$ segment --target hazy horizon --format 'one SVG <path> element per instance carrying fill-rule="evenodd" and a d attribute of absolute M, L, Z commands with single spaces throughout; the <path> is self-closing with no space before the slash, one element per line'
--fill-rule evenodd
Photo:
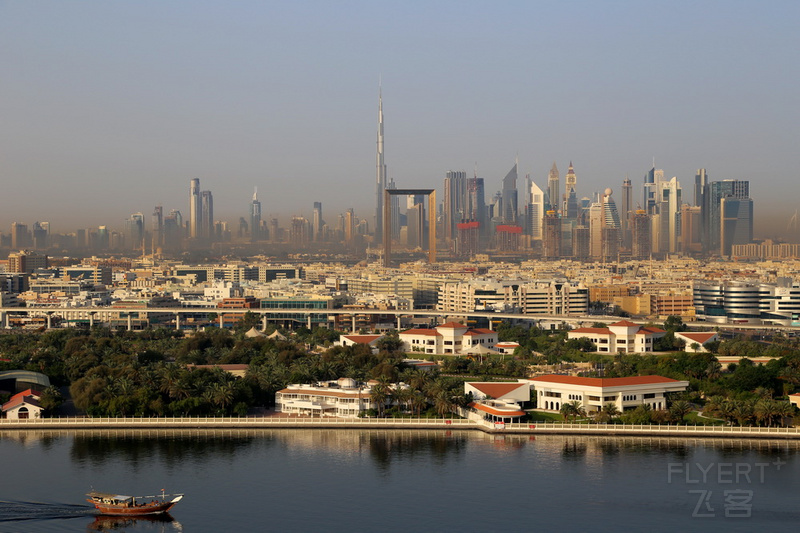
<path fill-rule="evenodd" d="M 685 202 L 692 203 L 695 170 L 706 167 L 710 180 L 750 180 L 757 238 L 782 236 L 796 207 L 791 155 L 798 141 L 798 72 L 795 68 L 800 8 L 795 2 L 674 2 L 662 5 L 636 2 L 505 3 L 447 2 L 370 3 L 174 2 L 0 2 L 0 56 L 5 74 L 0 80 L 0 180 L 0 231 L 8 233 L 12 222 L 50 221 L 54 233 L 101 225 L 120 230 L 130 213 L 143 212 L 148 227 L 154 205 L 188 214 L 189 179 L 196 178 L 214 194 L 215 218 L 234 222 L 247 214 L 254 187 L 258 187 L 264 217 L 311 216 L 313 202 L 321 201 L 328 224 L 349 207 L 373 224 L 378 80 L 382 78 L 388 175 L 401 187 L 441 187 L 446 170 L 464 170 L 485 179 L 487 200 L 500 186 L 502 178 L 519 156 L 520 192 L 527 173 L 542 189 L 554 160 L 563 180 L 570 159 L 575 166 L 579 198 L 611 186 L 617 197 L 624 177 L 632 179 L 634 200 L 640 199 L 642 178 L 653 164 L 681 182 Z"/>

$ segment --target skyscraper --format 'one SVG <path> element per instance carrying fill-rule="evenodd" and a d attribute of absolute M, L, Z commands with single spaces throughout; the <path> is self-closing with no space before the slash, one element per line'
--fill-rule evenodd
<path fill-rule="evenodd" d="M 207 240 L 213 240 L 214 232 L 213 205 L 213 196 L 211 191 L 201 191 L 201 215 L 199 223 L 200 223 L 200 237 Z"/>
<path fill-rule="evenodd" d="M 731 255 L 732 246 L 736 244 L 750 244 L 753 240 L 753 201 L 749 198 L 723 197 L 720 201 L 720 256 L 727 256 Z"/>
<path fill-rule="evenodd" d="M 721 213 L 720 208 L 722 198 L 734 198 L 745 199 L 750 198 L 749 191 L 749 181 L 737 180 L 725 180 L 713 182 L 707 182 L 704 188 L 702 212 L 702 217 L 704 240 L 704 250 L 708 253 L 718 253 L 720 249 L 721 224 Z"/>
<path fill-rule="evenodd" d="M 570 161 L 567 173 L 565 177 L 565 196 L 569 195 L 570 191 L 576 191 L 577 179 L 576 174 L 575 174 L 572 162 Z M 555 162 L 554 167 L 555 169 Z"/>
<path fill-rule="evenodd" d="M 631 219 L 632 241 L 631 255 L 633 259 L 648 259 L 651 254 L 651 229 L 650 216 L 643 209 L 639 209 L 633 215 Z"/>
<path fill-rule="evenodd" d="M 516 161 L 512 168 L 503 179 L 502 204 L 502 212 L 501 217 L 504 224 L 516 225 L 518 221 L 518 193 L 517 188 L 518 166 Z"/>
<path fill-rule="evenodd" d="M 560 190 L 560 176 L 555 162 L 554 162 L 548 175 L 547 192 L 548 190 L 548 202 L 547 211 L 551 210 L 557 212 L 561 210 L 559 194 Z M 570 168 L 572 168 L 571 163 L 570 164 Z"/>
<path fill-rule="evenodd" d="M 456 224 L 462 222 L 464 219 L 466 209 L 467 189 L 467 180 L 465 171 L 447 171 L 444 181 L 443 216 L 443 222 L 444 238 L 449 245 L 453 244 L 456 237 Z"/>
<path fill-rule="evenodd" d="M 630 221 L 632 214 L 632 184 L 630 179 L 627 177 L 623 180 L 621 200 L 620 225 L 622 244 L 626 250 L 630 250 L 631 246 L 631 240 Z"/>
<path fill-rule="evenodd" d="M 153 210 L 152 220 L 151 253 L 155 254 L 159 248 L 163 248 L 164 241 L 163 220 L 163 207 L 160 205 L 156 205 Z M 145 248 L 143 243 L 144 231 L 144 222 L 143 217 L 140 212 L 138 215 L 141 216 L 141 227 L 140 234 L 134 236 L 134 241 L 131 245 L 132 248 L 137 249 L 141 244 L 143 253 Z"/>
<path fill-rule="evenodd" d="M 322 202 L 314 202 L 313 205 L 312 232 L 312 237 L 313 241 L 318 242 L 323 241 L 322 230 L 323 225 L 322 212 Z"/>
<path fill-rule="evenodd" d="M 545 194 L 528 176 L 527 181 L 527 188 L 528 196 L 526 216 L 527 216 L 527 227 L 529 235 L 535 240 L 539 240 L 543 238 L 543 219 L 545 216 Z"/>
<path fill-rule="evenodd" d="M 250 230 L 251 242 L 256 242 L 261 240 L 261 204 L 257 197 L 257 187 L 255 187 L 250 207 Z"/>
<path fill-rule="evenodd" d="M 201 218 L 200 195 L 200 181 L 197 177 L 190 180 L 190 195 L 189 218 L 189 237 L 196 240 L 200 235 Z"/>
<path fill-rule="evenodd" d="M 703 196 L 705 189 L 705 187 L 708 182 L 708 178 L 706 169 L 702 168 L 698 169 L 695 177 L 694 198 L 694 206 L 703 206 Z"/>
<path fill-rule="evenodd" d="M 376 205 L 374 242 L 379 245 L 382 241 L 383 231 L 383 201 L 384 191 L 387 186 L 387 170 L 384 157 L 384 130 L 382 104 L 382 90 L 379 86 L 378 130 L 377 134 L 376 175 Z"/>

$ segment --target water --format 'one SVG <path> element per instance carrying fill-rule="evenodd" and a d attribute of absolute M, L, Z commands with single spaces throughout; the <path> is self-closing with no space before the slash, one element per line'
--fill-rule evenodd
<path fill-rule="evenodd" d="M 764 527 L 777 531 L 793 529 L 800 517 L 797 488 L 800 477 L 800 442 L 643 438 L 495 436 L 466 431 L 276 430 L 75 431 L 0 432 L 0 491 L 0 532 L 101 531 L 532 531 L 655 531 L 697 529 L 732 532 Z M 187 493 L 165 520 L 98 519 L 82 496 L 91 489 L 147 496 L 162 490 Z"/>

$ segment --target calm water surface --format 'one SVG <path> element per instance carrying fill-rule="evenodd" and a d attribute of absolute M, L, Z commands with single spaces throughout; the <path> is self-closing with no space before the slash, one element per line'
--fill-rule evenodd
<path fill-rule="evenodd" d="M 794 530 L 800 515 L 800 443 L 788 441 L 744 441 L 642 438 L 491 436 L 476 431 L 278 430 L 185 430 L 181 431 L 150 431 L 0 432 L 2 475 L 0 489 L 0 532 L 105 531 L 533 531 L 752 531 L 758 527 L 778 531 Z M 97 519 L 82 496 L 91 489 L 148 496 L 163 489 L 187 494 L 165 521 Z"/>

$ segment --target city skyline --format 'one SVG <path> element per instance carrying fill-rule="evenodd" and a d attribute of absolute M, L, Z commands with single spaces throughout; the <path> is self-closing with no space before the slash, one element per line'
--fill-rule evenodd
<path fill-rule="evenodd" d="M 82 4 L 78 7 L 46 3 L 0 5 L 0 56 L 10 73 L 0 83 L 5 121 L 0 172 L 5 191 L 0 202 L 0 228 L 47 219 L 58 233 L 101 224 L 120 229 L 132 212 L 151 213 L 154 205 L 188 214 L 185 183 L 197 178 L 214 195 L 214 218 L 234 222 L 247 214 L 254 187 L 260 187 L 263 218 L 313 217 L 313 202 L 322 201 L 329 216 L 352 209 L 373 227 L 376 87 L 382 75 L 386 177 L 405 187 L 441 187 L 447 170 L 463 171 L 484 179 L 487 199 L 502 188 L 502 179 L 519 153 L 519 172 L 546 190 L 548 169 L 575 163 L 578 198 L 612 187 L 617 197 L 626 176 L 633 182 L 633 199 L 640 198 L 642 178 L 652 165 L 679 179 L 688 203 L 696 169 L 706 168 L 711 180 L 749 180 L 755 202 L 755 237 L 781 236 L 794 212 L 790 158 L 797 132 L 796 74 L 780 66 L 799 39 L 790 29 L 797 20 L 798 7 L 778 1 L 756 11 L 743 3 L 678 4 L 670 9 L 626 3 L 598 6 L 586 3 L 558 6 L 506 3 L 488 9 L 465 3 L 453 12 L 443 5 L 342 8 L 312 3 L 299 6 L 248 4 L 229 9 L 208 1 L 189 11 L 182 6 Z M 282 26 L 308 29 L 331 46 L 308 46 Z M 369 53 L 355 46 L 379 32 L 365 21 L 377 14 L 383 40 Z M 450 19 L 465 34 L 448 42 L 436 26 Z M 645 27 L 654 18 L 665 36 L 658 40 Z M 514 21 L 504 34 L 502 21 Z"/>

